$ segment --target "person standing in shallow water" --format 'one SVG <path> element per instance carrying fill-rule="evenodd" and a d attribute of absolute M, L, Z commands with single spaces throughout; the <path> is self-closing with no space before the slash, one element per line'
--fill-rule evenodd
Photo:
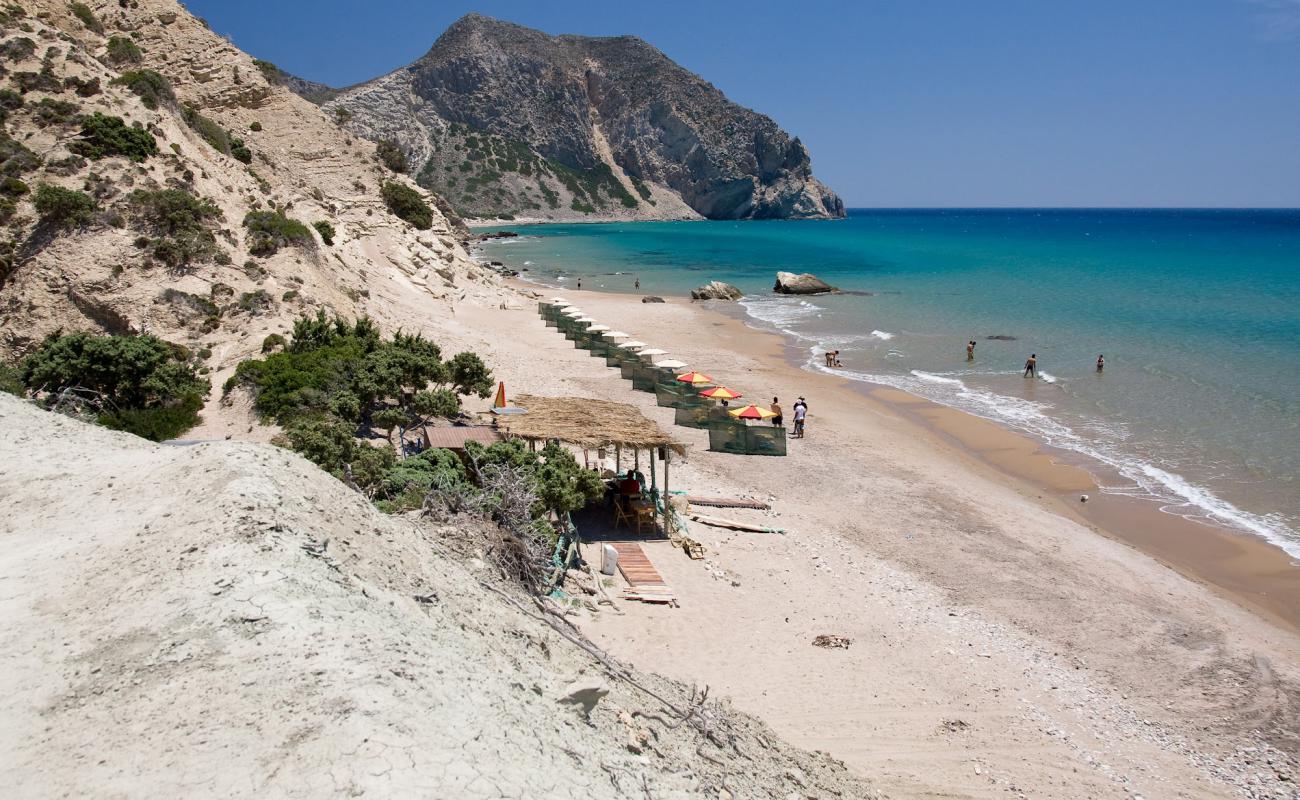
<path fill-rule="evenodd" d="M 578 278 L 576 283 L 576 287 L 579 291 L 582 287 L 582 282 L 581 278 Z"/>
<path fill-rule="evenodd" d="M 974 352 L 976 344 L 975 340 L 969 340 L 967 344 L 967 361 L 974 361 Z"/>
<path fill-rule="evenodd" d="M 1105 364 L 1104 355 L 1099 355 L 1097 359 L 1096 366 L 1096 370 L 1098 373 L 1102 373 L 1104 369 Z"/>
<path fill-rule="evenodd" d="M 639 290 L 640 286 L 640 282 L 638 277 L 634 281 L 634 289 Z"/>
<path fill-rule="evenodd" d="M 1036 363 L 1037 364 L 1036 354 L 1032 354 L 1026 361 L 1025 366 L 1024 377 L 1028 378 L 1031 377 L 1037 377 Z"/>

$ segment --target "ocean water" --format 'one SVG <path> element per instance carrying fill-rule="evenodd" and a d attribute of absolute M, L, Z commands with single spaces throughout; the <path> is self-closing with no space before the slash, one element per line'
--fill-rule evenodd
<path fill-rule="evenodd" d="M 755 326 L 783 331 L 808 352 L 808 369 L 823 369 L 823 350 L 841 349 L 842 375 L 899 388 L 1007 425 L 1048 443 L 1098 459 L 1120 476 L 1103 490 L 1152 498 L 1170 513 L 1210 520 L 1264 537 L 1300 559 L 1300 210 L 854 210 L 847 220 L 820 222 L 707 222 L 552 225 L 519 228 L 524 237 L 486 245 L 482 257 L 527 269 L 526 278 L 553 285 L 630 292 L 639 277 L 642 293 L 681 295 L 712 278 L 733 283 L 747 293 L 741 304 Z M 775 271 L 812 272 L 847 292 L 843 295 L 791 298 L 771 293 Z M 1022 378 L 1023 361 L 1033 352 L 1039 357 L 1040 379 Z M 977 340 L 975 359 L 967 362 L 965 342 Z M 1100 353 L 1107 359 L 1103 374 L 1094 369 Z"/>

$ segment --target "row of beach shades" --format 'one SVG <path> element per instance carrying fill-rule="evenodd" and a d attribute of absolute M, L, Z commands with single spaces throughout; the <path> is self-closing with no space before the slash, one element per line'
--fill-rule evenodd
<path fill-rule="evenodd" d="M 782 427 L 745 425 L 745 420 L 764 420 L 773 416 L 770 410 L 752 405 L 728 408 L 725 402 L 741 397 L 740 393 L 714 383 L 712 378 L 697 372 L 690 372 L 684 362 L 666 357 L 669 353 L 602 324 L 562 297 L 555 297 L 539 303 L 539 313 L 547 325 L 555 327 L 577 346 L 605 359 L 607 366 L 618 368 L 622 377 L 632 382 L 633 389 L 654 393 L 660 406 L 675 408 L 675 424 L 710 430 L 710 449 L 747 454 L 786 455 L 786 430 Z"/>

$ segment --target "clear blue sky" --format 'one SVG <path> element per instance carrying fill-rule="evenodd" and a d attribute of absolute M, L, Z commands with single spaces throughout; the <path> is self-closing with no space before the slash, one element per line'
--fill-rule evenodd
<path fill-rule="evenodd" d="M 189 0 L 186 5 L 243 49 L 300 76 L 339 86 L 360 82 L 409 63 L 424 53 L 448 23 L 473 10 L 554 33 L 641 36 L 742 104 L 771 116 L 810 147 L 815 173 L 856 206 L 1300 206 L 1300 0 L 960 0 L 677 2 L 545 2 L 514 0 L 474 3 L 422 0 Z"/>

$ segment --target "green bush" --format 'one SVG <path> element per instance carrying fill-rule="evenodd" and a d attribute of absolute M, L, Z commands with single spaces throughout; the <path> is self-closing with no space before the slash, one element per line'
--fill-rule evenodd
<path fill-rule="evenodd" d="M 262 341 L 261 350 L 262 353 L 269 353 L 277 349 L 284 349 L 286 342 L 285 338 L 280 334 L 270 334 Z"/>
<path fill-rule="evenodd" d="M 28 37 L 17 37 L 0 44 L 0 59 L 11 61 L 21 61 L 31 57 L 36 51 L 36 42 Z"/>
<path fill-rule="evenodd" d="M 243 141 L 229 132 L 214 121 L 204 116 L 193 105 L 187 105 L 182 108 L 182 117 L 190 128 L 194 130 L 212 147 L 225 155 L 229 155 L 246 164 L 252 162 L 252 154 Z"/>
<path fill-rule="evenodd" d="M 16 201 L 8 197 L 0 197 L 0 224 L 7 224 L 13 217 L 17 210 L 17 205 Z M 10 264 L 0 265 L 0 284 L 3 284 L 4 279 L 8 277 Z"/>
<path fill-rule="evenodd" d="M 258 132 L 262 131 L 263 127 L 260 121 L 253 121 L 249 127 L 251 131 Z"/>
<path fill-rule="evenodd" d="M 84 226 L 92 220 L 95 209 L 95 204 L 92 198 L 82 192 L 48 184 L 42 184 L 37 187 L 34 199 L 35 208 L 42 222 L 57 228 L 70 228 Z"/>
<path fill-rule="evenodd" d="M 429 230 L 432 226 L 433 213 L 431 208 L 425 201 L 421 193 L 404 184 L 396 182 L 384 182 L 381 191 L 383 200 L 391 213 L 420 230 Z"/>
<path fill-rule="evenodd" d="M 68 6 L 71 13 L 89 29 L 101 35 L 104 31 L 102 24 L 87 5 L 81 2 L 73 2 Z"/>
<path fill-rule="evenodd" d="M 320 236 L 323 243 L 327 246 L 332 246 L 335 230 L 331 224 L 327 221 L 321 220 L 312 224 Z"/>
<path fill-rule="evenodd" d="M 245 217 L 243 223 L 248 232 L 248 250 L 252 255 L 267 256 L 272 255 L 285 246 L 306 246 L 314 243 L 310 229 L 301 222 L 287 217 L 280 211 L 264 211 L 249 212 Z"/>
<path fill-rule="evenodd" d="M 96 160 L 109 156 L 121 155 L 137 163 L 158 153 L 156 141 L 149 132 L 140 128 L 127 126 L 120 117 L 105 115 L 97 112 L 82 121 L 81 139 L 71 142 L 68 149 L 77 155 Z"/>
<path fill-rule="evenodd" d="M 4 131 L 0 129 L 0 174 L 14 176 L 34 170 L 41 166 L 41 161 L 34 153 L 21 143 L 11 137 Z"/>
<path fill-rule="evenodd" d="M 100 78 L 93 78 L 89 80 L 84 80 L 75 76 L 64 78 L 64 88 L 72 90 L 80 97 L 89 97 L 101 93 Z"/>
<path fill-rule="evenodd" d="M 251 292 L 242 293 L 237 304 L 240 309 L 254 316 L 273 306 L 274 302 L 270 295 L 264 289 L 258 289 Z"/>
<path fill-rule="evenodd" d="M 30 190 L 27 184 L 18 178 L 10 176 L 0 179 L 0 194 L 9 197 L 19 197 L 29 193 Z"/>
<path fill-rule="evenodd" d="M 75 388 L 97 393 L 103 400 L 101 423 L 157 439 L 174 437 L 198 422 L 198 411 L 210 385 L 188 361 L 183 349 L 151 336 L 106 336 L 79 332 L 68 334 L 56 333 L 47 338 L 21 365 L 22 383 L 31 391 L 46 392 L 48 396 L 66 389 Z"/>
<path fill-rule="evenodd" d="M 129 38 L 117 36 L 109 37 L 107 48 L 107 56 L 111 63 L 118 65 L 129 63 L 139 63 L 143 58 L 143 54 L 140 48 Z"/>
<path fill-rule="evenodd" d="M 16 396 L 21 397 L 25 396 L 26 389 L 22 381 L 21 371 L 15 366 L 0 362 L 0 392 L 6 393 Z"/>
<path fill-rule="evenodd" d="M 35 117 L 45 125 L 66 124 L 76 121 L 79 106 L 73 102 L 63 101 L 47 97 L 42 99 L 33 106 Z"/>
<path fill-rule="evenodd" d="M 385 139 L 377 143 L 376 153 L 379 159 L 388 169 L 398 173 L 405 173 L 408 169 L 408 161 L 405 153 L 395 142 Z"/>
<path fill-rule="evenodd" d="M 169 82 L 158 72 L 148 69 L 125 71 L 117 78 L 113 80 L 111 84 L 124 86 L 141 98 L 142 103 L 151 110 L 155 110 L 163 103 L 169 104 L 174 103 L 175 97 Z"/>
<path fill-rule="evenodd" d="M 158 236 L 146 244 L 154 257 L 172 269 L 179 269 L 192 263 L 208 261 L 216 256 L 218 249 L 215 237 L 208 227 L 208 222 L 221 214 L 213 201 L 197 197 L 181 189 L 153 190 L 135 190 L 128 198 L 142 226 Z"/>

